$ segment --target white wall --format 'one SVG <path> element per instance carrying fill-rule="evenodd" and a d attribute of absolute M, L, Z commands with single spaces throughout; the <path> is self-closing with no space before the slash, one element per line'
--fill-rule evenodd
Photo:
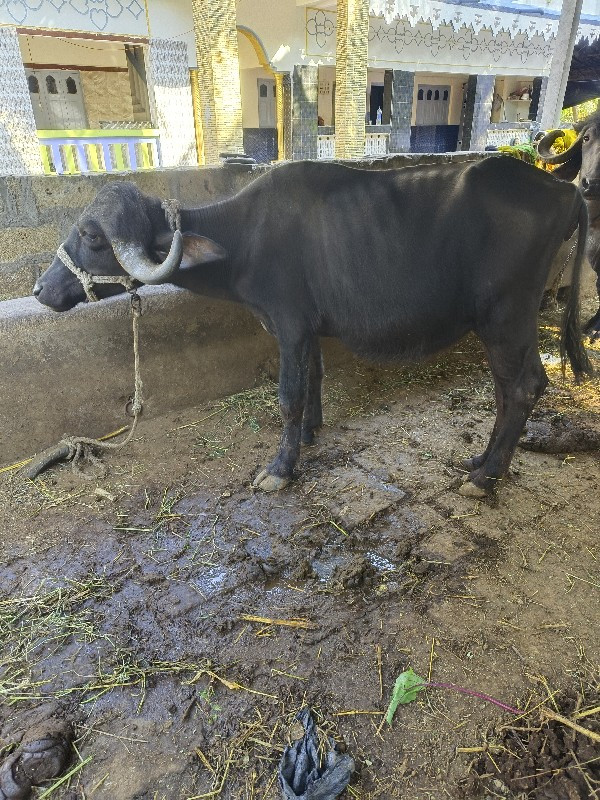
<path fill-rule="evenodd" d="M 295 64 L 309 63 L 310 59 L 305 58 L 305 8 L 296 6 L 295 0 L 245 0 L 237 6 L 237 24 L 251 29 L 262 44 L 270 61 L 280 49 L 290 48 L 274 66 L 277 70 L 292 71 Z"/>
<path fill-rule="evenodd" d="M 197 68 L 197 63 L 192 13 L 191 0 L 148 0 L 149 27 L 151 37 L 186 42 L 189 68 Z"/>
<path fill-rule="evenodd" d="M 39 0 L 35 3 L 11 1 L 0 4 L 0 25 L 19 26 L 71 31 L 82 31 L 100 34 L 115 34 L 148 36 L 147 18 L 144 0 L 140 0 L 140 5 L 125 3 L 81 3 L 58 2 L 51 0 Z"/>
<path fill-rule="evenodd" d="M 64 39 L 51 36 L 39 36 L 19 35 L 19 45 L 24 63 L 47 64 L 61 64 L 79 66 L 115 67 L 127 68 L 127 63 L 124 44 L 119 42 L 90 41 L 89 39 Z"/>

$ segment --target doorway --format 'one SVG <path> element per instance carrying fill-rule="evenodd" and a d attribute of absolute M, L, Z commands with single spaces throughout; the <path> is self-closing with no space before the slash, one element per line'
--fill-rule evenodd
<path fill-rule="evenodd" d="M 87 120 L 81 88 L 79 71 L 59 70 L 37 70 L 27 69 L 26 74 L 30 96 L 37 129 L 62 130 L 87 129 Z"/>
<path fill-rule="evenodd" d="M 418 84 L 416 116 L 415 124 L 418 126 L 426 126 L 447 125 L 449 113 L 450 93 L 450 86 L 446 85 L 426 85 Z"/>
<path fill-rule="evenodd" d="M 266 79 L 260 78 L 258 81 L 258 106 L 259 128 L 276 128 L 276 88 L 274 79 Z"/>

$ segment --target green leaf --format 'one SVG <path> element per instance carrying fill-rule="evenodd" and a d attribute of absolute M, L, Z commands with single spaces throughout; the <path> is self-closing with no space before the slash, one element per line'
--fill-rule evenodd
<path fill-rule="evenodd" d="M 392 694 L 392 697 L 385 716 L 385 719 L 390 726 L 398 705 L 408 703 L 415 700 L 419 691 L 425 688 L 425 681 L 421 678 L 410 668 L 399 675 L 396 680 Z"/>

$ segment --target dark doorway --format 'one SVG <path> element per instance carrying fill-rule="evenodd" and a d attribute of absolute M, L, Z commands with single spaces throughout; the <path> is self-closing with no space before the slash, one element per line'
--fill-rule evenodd
<path fill-rule="evenodd" d="M 375 125 L 376 123 L 378 109 L 382 109 L 383 113 L 383 108 L 384 84 L 372 84 L 371 87 L 370 97 L 369 114 L 370 124 Z"/>

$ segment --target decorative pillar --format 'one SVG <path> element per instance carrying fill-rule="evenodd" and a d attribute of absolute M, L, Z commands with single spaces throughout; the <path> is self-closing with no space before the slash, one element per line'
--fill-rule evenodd
<path fill-rule="evenodd" d="M 414 73 L 401 70 L 392 70 L 391 101 L 392 105 L 391 116 L 391 127 L 389 147 L 390 153 L 410 152 L 411 125 L 414 91 Z"/>
<path fill-rule="evenodd" d="M 292 158 L 291 129 L 292 131 L 292 86 L 290 72 L 275 72 L 277 113 L 277 144 L 278 160 L 288 160 Z"/>
<path fill-rule="evenodd" d="M 317 158 L 318 115 L 317 111 L 318 95 L 318 66 L 295 65 L 293 73 L 292 112 L 292 156 L 294 160 Z"/>
<path fill-rule="evenodd" d="M 36 126 L 17 36 L 16 27 L 0 27 L 0 175 L 10 176 L 38 174 L 43 173 L 39 141 L 37 135 Z"/>
<path fill-rule="evenodd" d="M 337 159 L 364 158 L 368 44 L 369 20 L 369 0 L 337 0 L 336 79 L 335 153 Z"/>
<path fill-rule="evenodd" d="M 573 52 L 576 36 L 581 14 L 582 0 L 563 0 L 557 34 L 554 44 L 554 50 L 540 120 L 541 127 L 546 130 L 556 128 L 560 122 L 560 118 Z"/>
<path fill-rule="evenodd" d="M 153 112 L 153 123 L 160 132 L 160 147 L 162 166 L 167 167 L 198 165 L 198 161 L 189 70 L 188 65 L 187 46 L 184 42 L 162 39 L 151 39 L 148 48 L 147 71 L 148 90 Z"/>
<path fill-rule="evenodd" d="M 192 9 L 198 66 L 199 82 L 199 104 L 201 108 L 205 160 L 207 164 L 219 163 L 219 154 L 224 151 L 243 153 L 242 111 L 238 46 L 236 23 L 236 0 L 192 0 Z"/>
<path fill-rule="evenodd" d="M 494 91 L 495 75 L 470 75 L 466 87 L 464 98 L 457 146 L 457 150 L 484 150 L 487 142 L 487 132 L 490 122 Z"/>
<path fill-rule="evenodd" d="M 544 100 L 547 88 L 548 81 L 548 77 L 534 77 L 532 84 L 532 95 L 529 110 L 528 119 L 535 122 L 540 123 L 544 105 Z"/>
<path fill-rule="evenodd" d="M 196 147 L 198 162 L 201 166 L 205 163 L 204 152 L 204 146 L 200 107 L 199 86 L 198 72 L 197 68 L 189 69 L 194 121 L 196 143 Z"/>

